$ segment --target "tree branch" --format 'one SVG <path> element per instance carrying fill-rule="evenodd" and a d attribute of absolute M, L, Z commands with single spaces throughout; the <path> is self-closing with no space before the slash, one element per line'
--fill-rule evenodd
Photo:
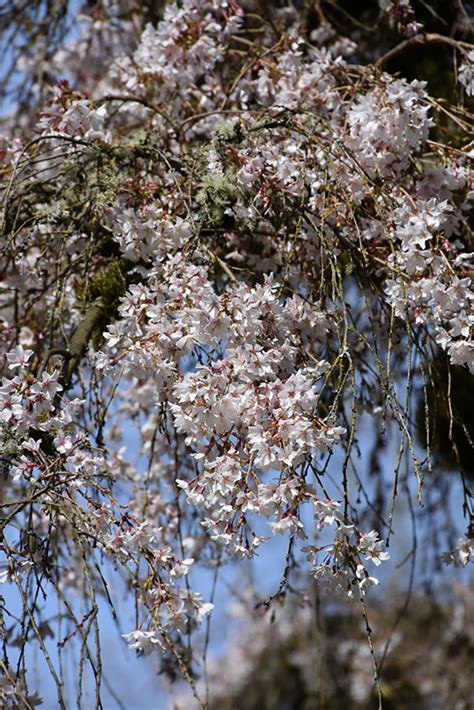
<path fill-rule="evenodd" d="M 70 340 L 68 348 L 68 356 L 64 366 L 64 384 L 66 390 L 70 387 L 72 377 L 76 370 L 85 351 L 95 329 L 104 313 L 104 305 L 100 299 L 92 304 L 75 330 Z"/>
<path fill-rule="evenodd" d="M 407 49 L 417 45 L 432 44 L 448 44 L 460 52 L 473 48 L 472 44 L 460 41 L 435 33 L 431 33 L 429 34 L 419 34 L 405 40 L 390 50 L 376 61 L 375 66 L 380 67 L 389 62 Z"/>

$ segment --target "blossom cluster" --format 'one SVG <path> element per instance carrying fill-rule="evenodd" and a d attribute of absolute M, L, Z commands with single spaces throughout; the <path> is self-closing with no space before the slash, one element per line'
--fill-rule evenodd
<path fill-rule="evenodd" d="M 348 525 L 343 522 L 337 501 L 327 501 L 316 498 L 314 502 L 314 512 L 320 529 L 325 525 L 336 523 L 336 532 L 333 543 L 323 547 L 308 546 L 304 549 L 313 566 L 312 572 L 317 580 L 327 583 L 333 589 L 342 591 L 350 597 L 354 596 L 354 588 L 358 589 L 359 595 L 364 595 L 367 589 L 378 584 L 379 580 L 375 577 L 370 575 L 363 561 L 369 561 L 377 566 L 390 557 L 389 553 L 383 550 L 384 542 L 379 537 L 377 532 L 373 530 L 368 533 L 360 533 L 354 525 Z M 322 553 L 323 561 L 317 559 Z"/>

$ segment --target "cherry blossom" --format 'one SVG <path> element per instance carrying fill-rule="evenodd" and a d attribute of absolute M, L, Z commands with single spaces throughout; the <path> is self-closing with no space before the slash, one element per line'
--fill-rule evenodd
<path fill-rule="evenodd" d="M 474 63 L 474 50 L 469 52 L 468 52 L 465 58 L 459 69 L 458 74 L 458 79 L 459 83 L 463 86 L 466 93 L 470 96 L 474 95 L 474 71 L 473 67 Z"/>

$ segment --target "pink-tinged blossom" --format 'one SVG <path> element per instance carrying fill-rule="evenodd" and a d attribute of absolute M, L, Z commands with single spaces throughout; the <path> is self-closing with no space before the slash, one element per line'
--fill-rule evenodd
<path fill-rule="evenodd" d="M 111 134 L 106 127 L 108 113 L 105 106 L 94 107 L 92 103 L 87 99 L 76 97 L 64 81 L 55 88 L 54 93 L 37 124 L 36 128 L 46 137 L 63 136 L 88 140 L 99 140 L 107 143 L 111 142 Z"/>
<path fill-rule="evenodd" d="M 156 631 L 144 631 L 139 629 L 122 635 L 130 648 L 134 649 L 142 655 L 147 656 L 156 651 L 164 651 L 165 647 L 158 634 Z"/>
<path fill-rule="evenodd" d="M 319 527 L 321 528 L 325 525 L 331 525 L 335 522 L 340 520 L 340 502 L 333 500 L 326 500 L 318 498 L 313 498 L 313 506 L 315 518 L 319 521 Z"/>
<path fill-rule="evenodd" d="M 19 421 L 23 419 L 25 412 L 22 402 L 22 398 L 21 394 L 13 392 L 11 387 L 8 383 L 0 387 L 0 422 L 9 423 L 12 419 Z"/>
<path fill-rule="evenodd" d="M 371 577 L 363 565 L 359 563 L 356 568 L 356 577 L 358 581 L 358 586 L 363 596 L 368 588 L 379 585 L 379 581 L 376 577 Z"/>
<path fill-rule="evenodd" d="M 21 575 L 29 571 L 33 567 L 33 563 L 31 560 L 19 559 L 15 559 L 9 566 L 8 568 L 0 572 L 0 584 L 5 583 L 12 583 L 16 581 L 17 575 Z"/>
<path fill-rule="evenodd" d="M 338 522 L 335 536 L 334 543 L 319 548 L 313 545 L 304 548 L 308 559 L 313 565 L 312 571 L 316 579 L 324 582 L 332 588 L 345 594 L 350 598 L 354 598 L 354 589 L 358 589 L 360 594 L 364 595 L 367 589 L 378 584 L 378 579 L 370 575 L 360 558 L 361 554 L 377 566 L 389 558 L 389 554 L 383 551 L 384 542 L 379 539 L 375 530 L 368 533 L 360 533 L 354 525 Z"/>
<path fill-rule="evenodd" d="M 370 532 L 361 535 L 358 544 L 358 548 L 365 558 L 377 566 L 381 565 L 381 562 L 389 559 L 390 557 L 389 553 L 383 551 L 384 543 L 383 541 L 379 539 L 378 533 L 374 529 Z"/>
<path fill-rule="evenodd" d="M 444 552 L 442 556 L 444 562 L 448 565 L 452 564 L 456 567 L 465 567 L 469 562 L 474 561 L 474 538 L 466 536 L 459 539 L 454 548 L 454 549 L 448 552 Z"/>
<path fill-rule="evenodd" d="M 466 55 L 458 70 L 458 81 L 463 87 L 468 96 L 474 96 L 474 50 L 470 50 Z"/>
<path fill-rule="evenodd" d="M 194 562 L 193 558 L 189 558 L 184 560 L 178 560 L 175 565 L 171 568 L 170 573 L 171 578 L 175 577 L 177 578 L 185 576 L 189 573 L 190 567 Z"/>
<path fill-rule="evenodd" d="M 33 354 L 33 350 L 25 350 L 22 345 L 18 345 L 13 351 L 8 352 L 6 356 L 9 363 L 9 369 L 14 370 L 19 368 L 23 369 L 30 359 Z"/>
<path fill-rule="evenodd" d="M 410 83 L 400 79 L 391 79 L 385 77 L 380 80 L 380 85 L 367 94 L 360 97 L 349 111 L 348 116 L 350 131 L 345 143 L 354 153 L 366 171 L 371 175 L 382 175 L 399 174 L 408 167 L 409 160 L 413 153 L 420 149 L 427 138 L 433 122 L 428 116 L 429 106 L 422 101 L 426 98 L 425 83 L 414 80 Z"/>

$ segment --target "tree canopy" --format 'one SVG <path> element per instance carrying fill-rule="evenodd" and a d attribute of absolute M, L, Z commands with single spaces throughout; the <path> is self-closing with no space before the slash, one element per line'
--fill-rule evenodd
<path fill-rule="evenodd" d="M 198 706 L 207 708 L 212 698 L 206 664 L 219 580 L 229 566 L 266 575 L 265 548 L 281 535 L 286 551 L 270 564 L 281 569 L 281 583 L 255 606 L 269 615 L 296 598 L 315 610 L 326 594 L 356 608 L 364 625 L 367 681 L 379 707 L 394 707 L 370 623 L 371 588 L 389 583 L 380 576 L 408 518 L 412 527 L 406 578 L 406 612 L 420 556 L 428 577 L 443 564 L 465 568 L 474 558 L 474 518 L 472 496 L 474 375 L 472 253 L 474 51 L 471 4 L 396 0 L 354 3 L 323 0 L 300 4 L 221 0 L 137 4 L 104 0 L 85 4 L 36 1 L 3 7 L 5 82 L 0 159 L 1 203 L 0 431 L 2 472 L 1 579 L 11 590 L 3 595 L 0 697 L 6 707 L 33 707 L 38 702 L 29 649 L 36 648 L 54 683 L 58 707 L 82 706 L 84 688 L 94 686 L 93 707 L 103 708 L 100 610 L 109 609 L 130 649 L 156 657 L 162 674 L 186 682 Z M 75 647 L 80 658 L 77 685 L 67 685 L 63 660 Z M 122 599 L 133 612 L 134 623 L 122 627 Z"/>

